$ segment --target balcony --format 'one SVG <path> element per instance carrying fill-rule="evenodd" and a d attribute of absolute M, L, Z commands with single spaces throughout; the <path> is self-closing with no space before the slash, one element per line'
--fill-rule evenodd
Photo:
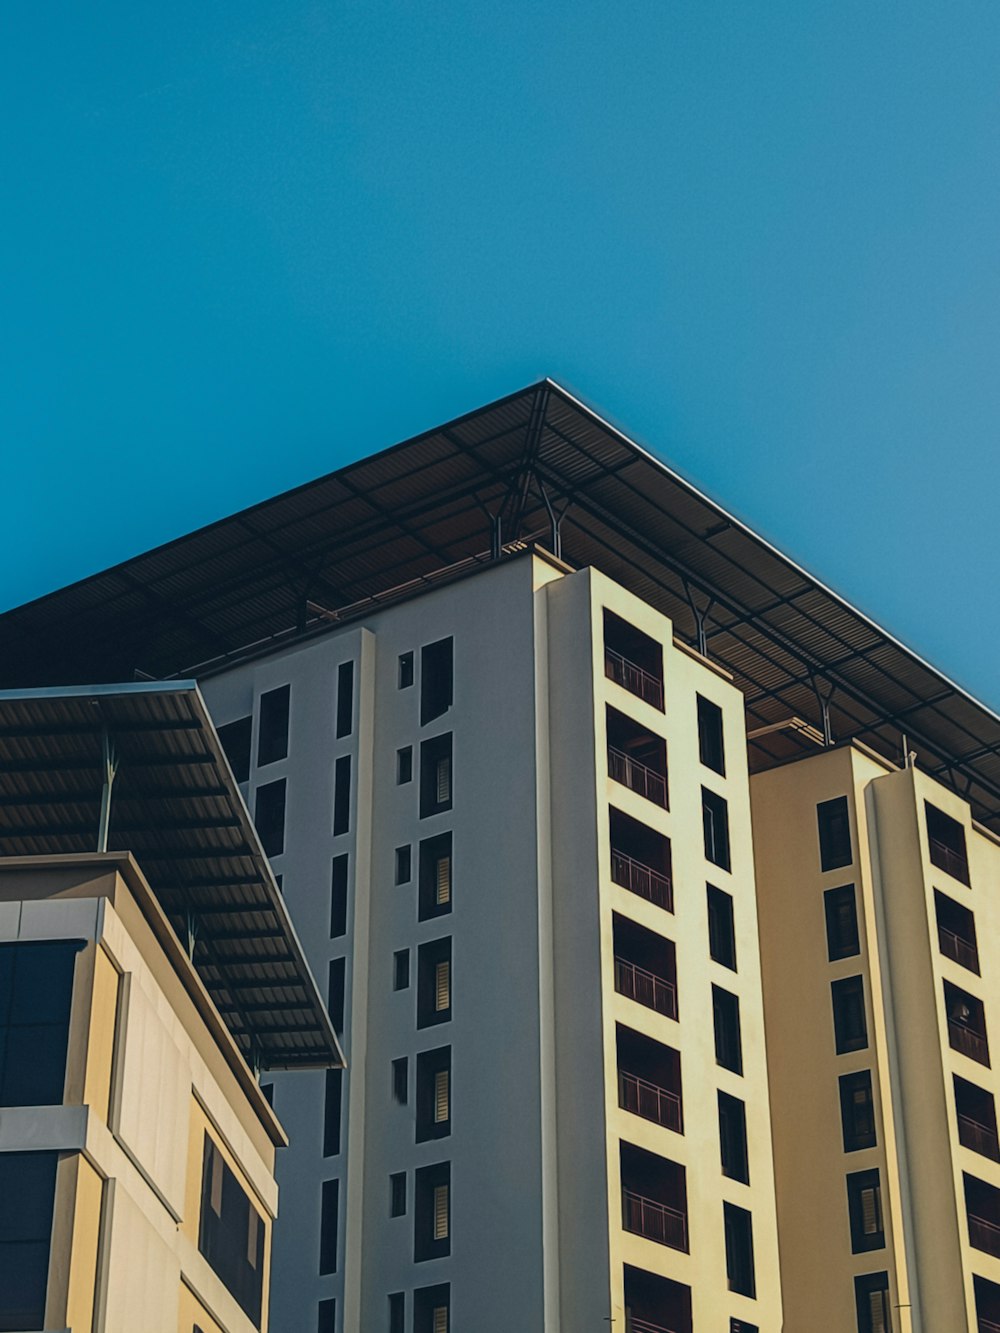
<path fill-rule="evenodd" d="M 647 970 L 620 957 L 615 956 L 615 988 L 617 992 L 676 1021 L 678 1013 L 676 983 Z"/>
<path fill-rule="evenodd" d="M 683 1166 L 627 1143 L 622 1142 L 621 1147 L 623 1229 L 659 1244 L 686 1252 L 688 1248 L 685 1172 Z"/>
<path fill-rule="evenodd" d="M 631 1317 L 626 1326 L 626 1333 L 674 1333 L 674 1330 L 668 1328 L 664 1325 L 656 1323 L 636 1317 Z"/>
<path fill-rule="evenodd" d="M 664 707 L 662 646 L 653 639 L 610 611 L 604 611 L 605 671 L 607 677 L 632 694 L 662 712 Z"/>
<path fill-rule="evenodd" d="M 970 1245 L 996 1257 L 1000 1257 L 1000 1225 L 988 1219 L 969 1213 L 968 1218 Z"/>
<path fill-rule="evenodd" d="M 950 1044 L 952 1048 L 989 1068 L 990 1060 L 983 1001 L 945 980 L 944 991 Z"/>
<path fill-rule="evenodd" d="M 661 712 L 664 707 L 662 681 L 632 661 L 606 646 L 605 651 L 605 676 Z"/>
<path fill-rule="evenodd" d="M 1000 1333 L 1000 1286 L 980 1276 L 973 1276 L 977 1317 L 977 1333 Z"/>
<path fill-rule="evenodd" d="M 977 947 L 961 937 L 955 932 L 939 925 L 938 930 L 940 951 L 944 955 L 970 971 L 979 974 L 979 964 Z"/>
<path fill-rule="evenodd" d="M 628 788 L 650 802 L 663 808 L 668 809 L 666 754 L 665 741 L 615 709 L 607 707 L 608 774 L 612 780 Z"/>
<path fill-rule="evenodd" d="M 995 1103 L 991 1092 L 954 1074 L 953 1080 L 959 1140 L 963 1147 L 992 1160 L 1000 1162 L 1000 1140 L 998 1136 Z"/>
<path fill-rule="evenodd" d="M 619 1105 L 623 1109 L 679 1133 L 682 1132 L 682 1103 L 679 1095 L 625 1071 L 619 1071 Z"/>
<path fill-rule="evenodd" d="M 666 778 L 642 761 L 613 746 L 608 745 L 608 771 L 611 778 L 655 804 L 667 809 Z"/>
<path fill-rule="evenodd" d="M 692 1333 L 690 1288 L 664 1277 L 626 1265 L 624 1269 L 625 1323 L 624 1333 Z"/>
<path fill-rule="evenodd" d="M 685 1213 L 627 1189 L 623 1189 L 623 1223 L 624 1229 L 660 1244 L 687 1252 L 687 1222 Z"/>
<path fill-rule="evenodd" d="M 962 1145 L 979 1154 L 990 1158 L 1000 1162 L 1000 1144 L 996 1128 L 991 1128 L 961 1113 L 958 1117 L 959 1138 Z"/>
<path fill-rule="evenodd" d="M 612 846 L 611 857 L 611 876 L 614 883 L 668 911 L 673 912 L 673 899 L 672 882 L 670 876 Z"/>
<path fill-rule="evenodd" d="M 949 1037 L 951 1047 L 970 1058 L 984 1065 L 989 1066 L 989 1049 L 986 1037 L 958 1021 L 948 1019 Z"/>
<path fill-rule="evenodd" d="M 979 976 L 980 970 L 974 913 L 948 896 L 935 889 L 934 894 L 940 953 Z"/>
<path fill-rule="evenodd" d="M 964 828 L 961 824 L 926 801 L 925 810 L 930 860 L 932 864 L 943 870 L 955 879 L 968 886 L 970 879 Z"/>
<path fill-rule="evenodd" d="M 1000 1259 L 1000 1189 L 967 1173 L 963 1173 L 964 1188 L 969 1236 L 969 1243 L 973 1247 Z"/>
<path fill-rule="evenodd" d="M 616 1030 L 616 1046 L 618 1073 L 618 1101 L 622 1109 L 678 1133 L 683 1133 L 683 1123 L 679 1052 L 648 1036 L 619 1023 Z"/>

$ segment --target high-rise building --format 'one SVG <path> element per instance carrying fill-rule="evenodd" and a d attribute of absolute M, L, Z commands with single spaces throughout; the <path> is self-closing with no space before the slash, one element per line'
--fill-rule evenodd
<path fill-rule="evenodd" d="M 1000 1165 L 988 1029 L 1000 1025 L 1000 950 L 991 895 L 1000 822 L 1000 719 L 557 386 L 546 382 L 0 618 L 0 682 L 10 687 L 145 677 L 197 677 L 347 1054 L 348 1069 L 274 1078 L 274 1106 L 292 1141 L 277 1163 L 282 1205 L 272 1259 L 272 1328 L 279 1333 L 507 1333 L 510 1329 L 639 1333 L 946 1333 L 1000 1329 Z"/>

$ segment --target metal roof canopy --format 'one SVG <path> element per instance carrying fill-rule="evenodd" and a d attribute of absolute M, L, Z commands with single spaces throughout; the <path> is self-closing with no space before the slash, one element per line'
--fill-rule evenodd
<path fill-rule="evenodd" d="M 1000 829 L 1000 718 L 559 386 L 547 379 L 440 427 L 0 616 L 0 685 L 123 679 L 137 671 L 159 678 L 206 673 L 330 624 L 325 612 L 364 614 L 380 596 L 418 591 L 449 565 L 498 552 L 508 543 L 538 537 L 575 566 L 594 565 L 670 617 L 679 632 L 728 669 L 746 697 L 750 732 L 795 718 L 810 720 L 828 739 L 858 738 L 892 760 L 900 759 L 903 735 L 925 769 L 961 792 L 982 822 Z M 751 759 L 759 768 L 816 748 L 805 730 L 770 730 L 752 742 Z"/>
<path fill-rule="evenodd" d="M 187 681 L 0 692 L 0 855 L 9 857 L 107 851 L 131 851 L 250 1068 L 336 1067 L 345 1063 L 337 1038 L 197 685 Z M 106 766 L 105 737 L 112 746 L 118 766 L 111 785 L 108 847 L 98 846 Z"/>

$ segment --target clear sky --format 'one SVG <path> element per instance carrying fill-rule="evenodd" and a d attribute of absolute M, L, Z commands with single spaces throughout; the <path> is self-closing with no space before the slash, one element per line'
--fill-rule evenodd
<path fill-rule="evenodd" d="M 0 607 L 16 604 L 384 446 L 547 374 L 569 387 L 996 708 L 1000 703 L 1000 551 L 996 537 L 1000 423 L 1000 9 L 995 0 L 840 0 L 535 0 L 239 0 L 129 1 L 6 0 L 0 11 L 0 449 L 3 483 Z"/>

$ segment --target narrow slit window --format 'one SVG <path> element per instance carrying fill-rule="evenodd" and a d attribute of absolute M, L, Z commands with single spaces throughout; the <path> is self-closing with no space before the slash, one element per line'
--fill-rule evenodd
<path fill-rule="evenodd" d="M 287 757 L 288 746 L 290 697 L 290 686 L 286 685 L 260 695 L 257 766 L 264 766 Z"/>
<path fill-rule="evenodd" d="M 349 736 L 353 728 L 354 694 L 354 664 L 352 660 L 339 664 L 337 676 L 336 735 L 337 739 Z"/>

